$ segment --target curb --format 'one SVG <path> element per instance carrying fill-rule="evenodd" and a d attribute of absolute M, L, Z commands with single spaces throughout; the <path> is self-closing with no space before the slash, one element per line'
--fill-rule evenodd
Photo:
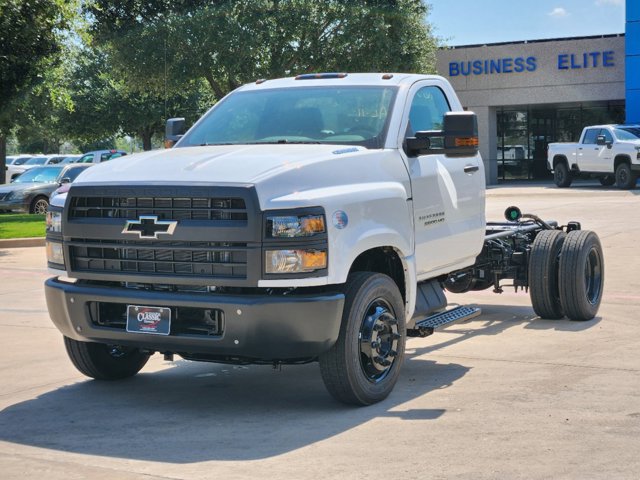
<path fill-rule="evenodd" d="M 0 239 L 0 248 L 12 248 L 35 247 L 41 247 L 45 246 L 45 237 L 36 237 L 34 238 L 26 238 L 4 239 Z"/>

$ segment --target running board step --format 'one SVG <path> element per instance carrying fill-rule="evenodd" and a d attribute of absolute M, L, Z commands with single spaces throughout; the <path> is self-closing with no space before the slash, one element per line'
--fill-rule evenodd
<path fill-rule="evenodd" d="M 418 321 L 413 329 L 408 329 L 407 334 L 411 337 L 425 337 L 434 333 L 434 331 L 442 329 L 453 324 L 469 320 L 478 316 L 481 314 L 481 309 L 477 307 L 460 306 L 449 310 L 432 315 L 420 321 Z"/>

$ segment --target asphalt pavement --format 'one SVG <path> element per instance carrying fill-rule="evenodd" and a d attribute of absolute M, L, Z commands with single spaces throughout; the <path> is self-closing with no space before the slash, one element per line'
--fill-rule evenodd
<path fill-rule="evenodd" d="M 546 321 L 536 318 L 526 293 L 507 288 L 501 296 L 488 291 L 448 296 L 450 302 L 481 306 L 482 316 L 424 339 L 408 339 L 408 353 L 398 385 L 386 401 L 366 408 L 349 408 L 334 401 L 324 389 L 317 364 L 274 369 L 268 366 L 234 366 L 164 360 L 157 354 L 135 378 L 117 382 L 96 382 L 81 376 L 67 359 L 61 336 L 48 319 L 42 285 L 47 276 L 43 247 L 0 249 L 0 478 L 5 479 L 346 479 L 640 479 L 640 254 L 640 188 L 629 192 L 585 183 L 567 190 L 544 185 L 490 188 L 487 193 L 487 219 L 500 220 L 505 207 L 512 205 L 563 224 L 573 219 L 599 234 L 604 248 L 606 275 L 603 302 L 598 316 L 590 322 Z"/>

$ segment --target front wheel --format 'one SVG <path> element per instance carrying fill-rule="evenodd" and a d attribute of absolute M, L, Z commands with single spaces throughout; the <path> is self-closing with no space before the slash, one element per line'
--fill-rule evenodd
<path fill-rule="evenodd" d="M 615 181 L 618 188 L 627 190 L 631 189 L 635 187 L 637 178 L 631 170 L 629 163 L 621 163 L 616 167 L 615 174 Z"/>
<path fill-rule="evenodd" d="M 64 336 L 65 347 L 71 361 L 80 372 L 89 377 L 100 380 L 116 380 L 133 376 L 139 372 L 147 362 L 151 355 L 143 353 L 138 349 L 127 347 L 97 343 L 80 342 Z"/>
<path fill-rule="evenodd" d="M 34 214 L 43 215 L 47 213 L 49 206 L 49 202 L 47 198 L 43 196 L 38 196 L 32 201 L 30 209 L 30 213 Z"/>
<path fill-rule="evenodd" d="M 571 174 L 570 173 L 567 164 L 562 161 L 555 166 L 554 171 L 554 181 L 557 186 L 561 188 L 565 188 L 570 186 L 572 182 Z"/>
<path fill-rule="evenodd" d="M 396 385 L 404 358 L 406 331 L 403 300 L 398 288 L 391 278 L 385 275 L 371 272 L 357 272 L 350 275 L 346 284 L 345 303 L 339 337 L 333 347 L 319 358 L 321 373 L 326 387 L 333 397 L 344 403 L 358 405 L 369 405 L 385 399 Z"/>

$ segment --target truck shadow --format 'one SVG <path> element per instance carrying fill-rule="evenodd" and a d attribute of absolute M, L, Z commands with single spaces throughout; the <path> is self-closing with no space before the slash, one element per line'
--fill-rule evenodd
<path fill-rule="evenodd" d="M 446 388 L 465 375 L 469 368 L 455 363 L 438 363 L 417 358 L 417 353 L 406 358 L 400 380 L 389 398 L 378 404 L 363 408 L 348 407 L 333 400 L 325 390 L 317 364 L 286 367 L 279 371 L 267 366 L 238 367 L 177 361 L 169 368 L 153 373 L 142 373 L 133 378 L 118 382 L 83 381 L 45 393 L 36 398 L 13 405 L 0 412 L 0 440 L 35 447 L 82 454 L 180 464 L 217 460 L 252 460 L 277 456 L 341 434 L 376 418 L 391 417 L 406 420 L 435 420 L 446 413 L 446 405 L 426 409 L 412 407 L 413 400 L 434 390 Z"/>
<path fill-rule="evenodd" d="M 637 186 L 629 190 L 622 190 L 614 186 L 603 186 L 598 183 L 594 184 L 573 184 L 567 189 L 561 189 L 555 186 L 556 185 L 546 187 L 546 189 L 561 190 L 579 190 L 583 192 L 610 192 L 629 193 L 635 195 L 640 195 L 640 188 Z"/>
<path fill-rule="evenodd" d="M 421 350 L 422 354 L 430 353 L 478 336 L 498 335 L 510 328 L 523 325 L 525 329 L 540 330 L 553 330 L 567 332 L 579 332 L 593 327 L 600 322 L 601 317 L 597 317 L 590 321 L 582 322 L 574 322 L 565 318 L 558 320 L 547 320 L 539 318 L 530 306 L 501 305 L 487 304 L 474 304 L 482 309 L 482 315 L 468 322 L 453 325 L 437 333 L 435 338 L 443 338 L 443 340 Z M 411 344 L 409 341 L 408 348 Z"/>

